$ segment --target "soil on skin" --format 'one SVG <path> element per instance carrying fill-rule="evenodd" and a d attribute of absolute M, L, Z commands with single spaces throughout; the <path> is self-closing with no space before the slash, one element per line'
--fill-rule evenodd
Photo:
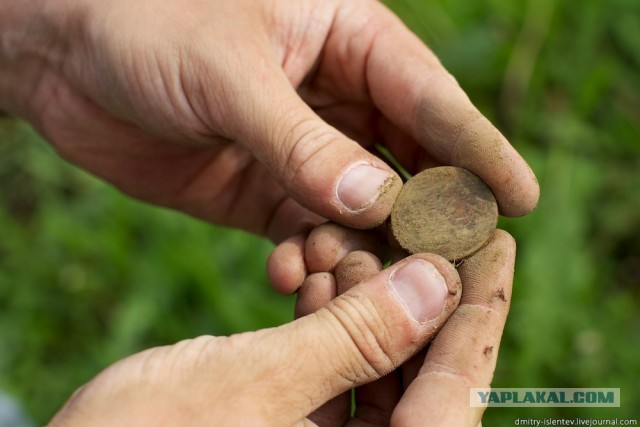
<path fill-rule="evenodd" d="M 423 171 L 412 178 L 405 184 L 396 201 L 391 214 L 391 230 L 394 240 L 404 249 L 412 254 L 428 252 L 437 254 L 451 261 L 462 259 L 475 252 L 487 243 L 497 225 L 498 209 L 494 195 L 486 184 L 478 177 L 465 169 L 454 167 L 438 167 Z"/>
<path fill-rule="evenodd" d="M 340 262 L 336 268 L 335 274 L 338 290 L 338 294 L 342 294 L 356 285 L 369 279 L 382 270 L 382 263 L 376 256 L 371 253 L 364 251 L 355 251 L 350 253 Z"/>

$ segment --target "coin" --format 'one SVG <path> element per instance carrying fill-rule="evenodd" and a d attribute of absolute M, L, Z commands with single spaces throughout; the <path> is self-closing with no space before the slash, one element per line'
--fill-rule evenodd
<path fill-rule="evenodd" d="M 412 254 L 419 253 L 435 253 L 451 261 L 460 260 L 475 252 L 487 243 L 497 225 L 498 215 L 497 203 L 491 190 L 481 179 L 471 172 L 462 168 L 446 166 L 427 169 L 414 176 L 405 183 L 393 207 L 390 221 L 392 238 L 402 248 Z"/>

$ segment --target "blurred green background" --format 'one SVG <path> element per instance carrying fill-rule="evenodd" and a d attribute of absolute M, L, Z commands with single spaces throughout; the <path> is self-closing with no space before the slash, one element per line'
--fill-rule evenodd
<path fill-rule="evenodd" d="M 622 407 L 614 409 L 537 408 L 491 409 L 485 417 L 484 425 L 512 425 L 515 417 L 639 417 L 640 413 L 640 4 L 638 0 L 540 0 L 534 1 L 400 0 L 387 3 L 431 46 L 484 113 L 492 119 L 530 163 L 541 181 L 542 197 L 537 211 L 525 218 L 500 223 L 517 238 L 519 250 L 511 314 L 502 345 L 494 387 L 621 387 Z M 76 388 L 112 362 L 141 349 L 201 334 L 227 334 L 281 324 L 291 318 L 293 298 L 279 296 L 269 289 L 263 266 L 272 244 L 244 233 L 213 227 L 174 212 L 150 207 L 126 198 L 108 186 L 57 159 L 50 148 L 22 122 L 4 118 L 0 124 L 0 387 L 20 398 L 29 414 L 39 423 L 45 422 Z"/>

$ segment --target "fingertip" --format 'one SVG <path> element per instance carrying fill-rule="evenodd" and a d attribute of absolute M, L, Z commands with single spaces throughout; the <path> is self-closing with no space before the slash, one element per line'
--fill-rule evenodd
<path fill-rule="evenodd" d="M 519 217 L 524 216 L 534 211 L 539 201 L 540 195 L 540 189 L 538 181 L 532 170 L 521 157 L 521 165 L 522 174 L 514 179 L 514 190 L 510 192 L 510 198 L 503 196 L 502 200 L 498 200 L 500 212 L 503 215 L 511 217 Z"/>
<path fill-rule="evenodd" d="M 515 253 L 516 247 L 516 240 L 511 234 L 506 231 L 500 229 L 496 229 L 493 234 L 487 245 L 488 247 L 495 246 L 499 246 L 504 248 L 511 253 Z"/>
<path fill-rule="evenodd" d="M 490 186 L 498 203 L 500 215 L 511 217 L 519 217 L 531 213 L 537 206 L 540 195 L 540 187 L 535 174 L 525 160 L 509 142 L 488 120 L 483 118 L 486 125 L 491 127 L 497 136 L 493 139 L 488 138 L 481 141 L 465 143 L 464 147 L 457 148 L 458 153 L 452 161 L 470 170 L 478 175 Z"/>
<path fill-rule="evenodd" d="M 334 220 L 344 225 L 357 229 L 369 229 L 374 228 L 383 223 L 389 216 L 394 203 L 403 185 L 402 180 L 399 175 L 385 166 L 384 169 L 367 164 L 359 164 L 346 171 L 339 181 L 336 190 L 336 197 L 343 206 L 338 210 L 339 214 Z"/>
<path fill-rule="evenodd" d="M 307 275 L 307 270 L 305 264 L 304 248 L 306 240 L 304 235 L 296 235 L 285 240 L 276 247 L 269 256 L 266 264 L 267 276 L 275 290 L 282 294 L 288 295 L 293 293 L 301 286 Z"/>
<path fill-rule="evenodd" d="M 338 294 L 342 294 L 358 284 L 369 279 L 382 270 L 382 264 L 379 258 L 373 254 L 369 252 L 359 250 L 350 253 L 340 261 L 335 270 L 335 274 Z"/>
<path fill-rule="evenodd" d="M 461 304 L 484 306 L 493 308 L 496 314 L 506 317 L 510 306 L 516 251 L 516 240 L 506 231 L 496 229 L 488 243 L 480 250 L 469 257 L 459 266 L 458 271 L 464 282 L 464 292 Z"/>
<path fill-rule="evenodd" d="M 507 232 L 500 229 L 496 229 L 484 247 L 464 260 L 464 262 L 459 269 L 461 275 L 473 267 L 494 274 L 501 270 L 511 266 L 509 271 L 513 273 L 513 263 L 515 262 L 516 248 L 516 240 Z"/>
<path fill-rule="evenodd" d="M 477 174 L 488 184 L 494 193 L 499 209 L 500 214 L 511 217 L 523 216 L 533 211 L 537 205 L 540 193 L 539 184 L 533 171 L 524 159 L 509 142 L 487 119 L 483 118 L 484 125 L 491 128 L 487 133 L 493 132 L 498 137 L 482 139 L 473 142 L 467 141 L 457 150 L 458 153 L 452 161 L 456 164 L 466 168 Z"/>
<path fill-rule="evenodd" d="M 440 163 L 465 168 L 477 175 L 490 187 L 495 196 L 502 214 L 508 216 L 520 216 L 531 212 L 536 206 L 539 196 L 539 186 L 531 168 L 504 136 L 473 104 L 467 95 L 453 77 L 439 65 L 418 80 L 408 102 L 414 106 L 413 114 L 401 116 L 399 112 L 391 108 L 390 113 L 398 115 L 396 121 L 411 135 Z"/>
<path fill-rule="evenodd" d="M 333 272 L 340 261 L 350 252 L 357 250 L 364 250 L 376 254 L 381 251 L 380 244 L 372 232 L 352 229 L 331 222 L 327 222 L 315 228 L 311 232 L 306 242 L 305 249 L 305 259 L 307 267 L 310 273 L 321 272 Z"/>
<path fill-rule="evenodd" d="M 299 318 L 315 312 L 321 308 L 338 295 L 335 277 L 330 273 L 325 272 L 323 273 L 314 273 L 308 276 L 300 287 L 298 293 L 295 309 L 295 319 Z"/>
<path fill-rule="evenodd" d="M 461 280 L 457 270 L 456 269 L 453 264 L 438 254 L 426 253 L 420 254 L 414 255 L 411 257 L 416 257 L 426 261 L 433 265 L 443 277 L 447 285 L 449 294 L 459 300 L 461 292 L 462 286 Z"/>
<path fill-rule="evenodd" d="M 456 148 L 448 160 L 453 164 L 465 168 L 473 172 L 486 182 L 493 192 L 499 207 L 500 214 L 511 217 L 523 216 L 533 211 L 537 205 L 540 194 L 539 185 L 534 173 L 528 164 L 508 141 L 486 118 L 482 117 L 475 125 L 469 125 L 468 135 L 459 137 Z"/>
<path fill-rule="evenodd" d="M 426 253 L 411 256 L 391 267 L 390 284 L 402 301 L 404 305 L 418 322 L 429 325 L 437 330 L 453 312 L 460 302 L 461 296 L 461 281 L 457 271 L 450 262 L 438 255 Z"/>

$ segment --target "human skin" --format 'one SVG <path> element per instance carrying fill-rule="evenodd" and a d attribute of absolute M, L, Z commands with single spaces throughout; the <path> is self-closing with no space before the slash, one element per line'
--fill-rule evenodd
<path fill-rule="evenodd" d="M 457 273 L 447 261 L 435 255 L 415 255 L 355 285 L 327 303 L 308 299 L 298 307 L 302 318 L 280 327 L 226 337 L 203 337 L 145 351 L 116 363 L 79 390 L 52 420 L 49 427 L 94 426 L 174 426 L 236 425 L 267 426 L 477 426 L 485 408 L 471 408 L 468 403 L 470 387 L 488 387 L 493 375 L 502 332 L 510 303 L 515 247 L 513 238 L 498 230 L 486 247 L 466 260 Z M 433 270 L 438 271 L 446 286 L 446 297 L 438 311 L 431 302 L 423 306 L 409 304 L 429 299 L 407 300 L 407 296 L 433 293 Z M 343 393 L 357 386 L 356 395 L 357 409 L 354 418 L 349 418 L 350 398 Z M 428 351 L 418 351 L 431 341 Z M 402 369 L 394 372 L 404 362 Z"/>
<path fill-rule="evenodd" d="M 392 14 L 375 0 L 319 0 L 299 2 L 280 0 L 162 0 L 158 1 L 32 0 L 17 2 L 2 0 L 0 6 L 2 49 L 0 53 L 0 108 L 28 119 L 66 159 L 103 178 L 129 194 L 152 203 L 168 206 L 215 223 L 240 228 L 269 237 L 277 243 L 327 219 L 359 228 L 372 227 L 386 219 L 399 188 L 399 177 L 382 161 L 367 151 L 376 142 L 382 143 L 412 172 L 434 162 L 466 167 L 482 178 L 493 190 L 504 215 L 522 215 L 532 210 L 538 199 L 538 185 L 529 167 L 498 131 L 475 108 L 453 78 L 426 47 Z"/>
<path fill-rule="evenodd" d="M 462 301 L 427 351 L 423 349 L 392 373 L 364 386 L 355 389 L 355 417 L 350 420 L 352 394 L 346 393 L 333 398 L 308 417 L 320 426 L 355 425 L 392 425 L 477 426 L 485 409 L 471 408 L 468 402 L 469 387 L 484 388 L 489 387 L 493 376 L 501 336 L 510 302 L 515 254 L 515 242 L 506 232 L 497 229 L 486 246 L 460 263 L 458 269 L 462 283 Z M 296 317 L 301 317 L 317 311 L 333 298 L 376 275 L 382 268 L 382 263 L 376 255 L 367 251 L 372 248 L 370 241 L 363 240 L 360 232 L 344 228 L 336 234 L 336 226 L 323 225 L 314 230 L 307 243 L 320 248 L 308 252 L 309 256 L 324 260 L 324 264 L 311 259 L 311 264 L 323 271 L 309 274 L 297 291 Z M 450 264 L 441 257 L 427 254 L 423 256 L 435 265 Z M 319 240 L 328 239 L 330 234 L 337 235 L 341 238 L 325 245 L 317 244 Z M 389 254 L 383 243 L 373 250 L 379 254 Z"/>
<path fill-rule="evenodd" d="M 383 162 L 368 152 L 375 142 L 383 144 L 412 173 L 432 164 L 460 165 L 476 173 L 492 188 L 503 214 L 517 216 L 531 211 L 538 200 L 538 187 L 532 171 L 498 131 L 478 111 L 433 54 L 382 5 L 372 0 L 247 1 L 195 0 L 124 1 L 66 0 L 0 1 L 0 108 L 29 120 L 62 156 L 141 200 L 177 209 L 214 223 L 244 229 L 286 244 L 291 257 L 276 249 L 268 267 L 275 286 L 286 290 L 301 286 L 307 276 L 303 250 L 308 230 L 326 219 L 365 230 L 386 219 L 399 188 L 398 176 Z M 499 339 L 502 325 L 497 321 L 488 334 Z M 170 363 L 173 359 L 160 350 L 151 352 Z M 280 348 L 285 340 L 273 340 L 267 347 Z M 508 246 L 504 259 L 513 259 L 513 247 Z M 485 276 L 492 278 L 495 270 L 492 265 Z M 493 282 L 480 280 L 490 291 Z M 395 356 L 393 368 L 403 360 Z"/>

